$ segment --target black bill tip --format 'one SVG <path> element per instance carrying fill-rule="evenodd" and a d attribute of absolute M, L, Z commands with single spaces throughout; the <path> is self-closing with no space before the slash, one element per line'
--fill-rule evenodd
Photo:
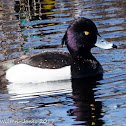
<path fill-rule="evenodd" d="M 114 43 L 112 46 L 113 48 L 117 48 L 117 47 Z"/>

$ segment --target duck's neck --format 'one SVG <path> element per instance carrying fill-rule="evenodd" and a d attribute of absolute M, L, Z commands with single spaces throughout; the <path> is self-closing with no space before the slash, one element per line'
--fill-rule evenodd
<path fill-rule="evenodd" d="M 86 54 L 73 56 L 73 61 L 71 65 L 71 70 L 72 78 L 81 78 L 89 76 L 93 76 L 97 74 L 97 70 L 100 65 L 99 63 L 91 53 L 88 53 Z"/>
<path fill-rule="evenodd" d="M 90 59 L 95 60 L 96 60 L 94 56 L 91 54 L 90 50 L 84 49 L 86 50 L 82 49 L 84 50 L 80 50 L 76 52 L 71 52 L 71 54 L 74 60 L 81 60 L 79 61 L 84 60 Z"/>
<path fill-rule="evenodd" d="M 91 53 L 89 54 L 83 55 L 79 55 L 73 56 L 73 59 L 76 60 L 81 60 L 94 59 L 94 57 Z"/>

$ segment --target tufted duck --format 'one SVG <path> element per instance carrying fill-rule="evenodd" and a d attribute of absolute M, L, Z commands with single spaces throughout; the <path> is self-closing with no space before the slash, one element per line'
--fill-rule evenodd
<path fill-rule="evenodd" d="M 9 66 L 9 69 L 7 69 L 5 77 L 9 82 L 18 83 L 31 83 L 29 82 L 36 83 L 48 81 L 52 81 L 68 79 L 73 78 L 83 78 L 87 77 L 101 75 L 102 77 L 103 71 L 102 67 L 100 64 L 91 53 L 91 48 L 95 47 L 96 46 L 106 49 L 114 48 L 116 47 L 114 44 L 106 42 L 107 41 L 103 40 L 99 34 L 95 24 L 89 19 L 85 18 L 79 18 L 73 22 L 68 28 L 62 40 L 62 44 L 66 44 L 69 51 L 69 54 L 68 52 L 64 52 L 58 51 L 60 52 L 53 51 L 51 52 L 47 51 L 32 55 L 23 56 L 19 58 L 8 63 L 8 62 L 3 64 L 4 68 L 8 68 Z"/>

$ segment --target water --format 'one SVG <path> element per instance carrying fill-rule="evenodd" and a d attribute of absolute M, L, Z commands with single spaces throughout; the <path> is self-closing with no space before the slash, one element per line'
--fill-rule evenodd
<path fill-rule="evenodd" d="M 69 24 L 77 17 L 86 17 L 91 19 L 95 22 L 102 37 L 118 46 L 118 49 L 104 50 L 97 48 L 92 49 L 93 54 L 101 64 L 103 67 L 105 72 L 102 80 L 98 81 L 99 82 L 86 80 L 74 81 L 69 80 L 67 81 L 61 81 L 37 84 L 26 84 L 28 85 L 20 84 L 14 85 L 9 83 L 7 84 L 1 83 L 0 90 L 0 125 L 3 126 L 17 125 L 21 126 L 24 125 L 60 126 L 83 125 L 87 126 L 91 125 L 106 126 L 114 125 L 118 126 L 122 126 L 126 125 L 126 54 L 126 12 L 126 1 L 122 0 L 83 0 L 81 1 L 77 0 L 71 1 L 73 0 L 33 0 L 31 1 L 27 0 L 0 0 L 0 58 L 1 62 L 7 60 L 19 57 L 22 55 L 32 54 L 44 50 L 68 50 L 65 48 L 60 48 L 34 49 L 36 47 L 43 45 L 43 46 L 50 45 L 61 45 L 61 40 Z"/>

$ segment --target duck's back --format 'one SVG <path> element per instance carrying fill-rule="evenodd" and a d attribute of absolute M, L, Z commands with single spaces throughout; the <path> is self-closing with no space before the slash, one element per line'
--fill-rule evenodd
<path fill-rule="evenodd" d="M 15 60 L 14 63 L 15 64 L 25 64 L 36 67 L 42 68 L 57 69 L 62 67 L 71 65 L 72 59 L 71 55 L 69 53 L 61 51 L 57 52 L 55 51 L 51 51 L 53 52 L 44 52 L 33 55 L 22 56 L 22 57 Z"/>

